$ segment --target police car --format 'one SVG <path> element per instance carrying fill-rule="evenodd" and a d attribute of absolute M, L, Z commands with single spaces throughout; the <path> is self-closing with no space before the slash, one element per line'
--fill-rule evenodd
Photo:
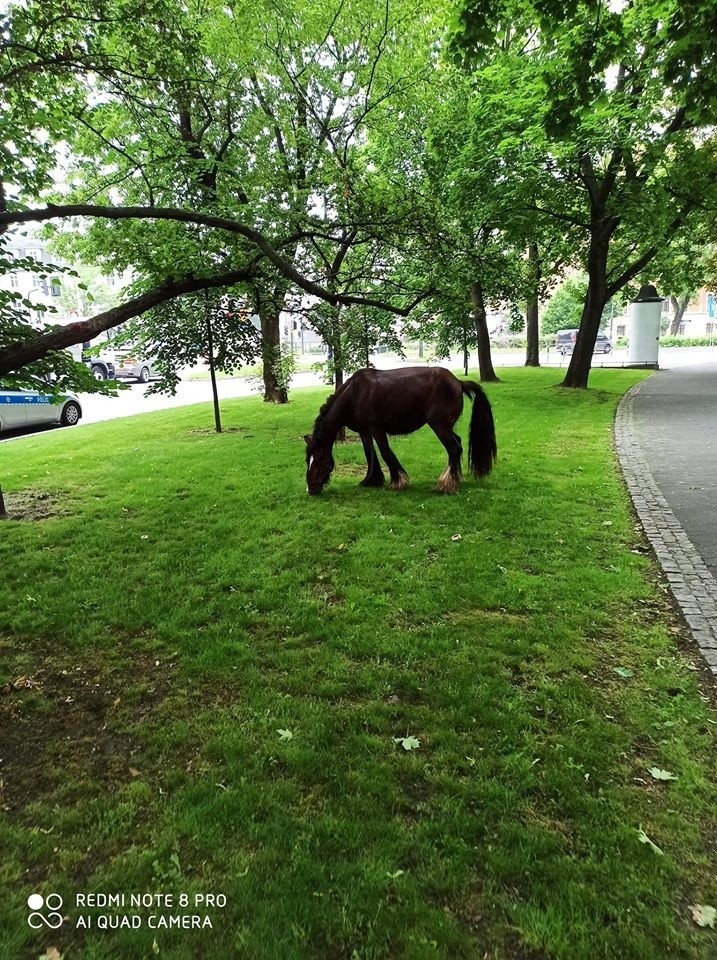
<path fill-rule="evenodd" d="M 73 394 L 66 394 L 55 398 L 32 390 L 6 390 L 0 384 L 0 431 L 16 429 L 39 425 L 58 424 L 64 426 L 71 426 L 78 423 L 82 415 L 82 411 L 78 398 Z"/>

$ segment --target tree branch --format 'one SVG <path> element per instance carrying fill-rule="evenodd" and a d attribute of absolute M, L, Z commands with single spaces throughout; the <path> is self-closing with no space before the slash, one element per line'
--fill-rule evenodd
<path fill-rule="evenodd" d="M 606 290 L 608 300 L 639 274 L 659 252 L 662 246 L 655 244 L 650 247 L 629 267 L 611 283 L 607 285 Z M 665 232 L 666 237 L 673 234 L 684 222 L 693 205 L 689 203 L 672 219 Z"/>
<path fill-rule="evenodd" d="M 53 351 L 61 350 L 76 344 L 91 340 L 100 333 L 144 313 L 157 305 L 185 294 L 211 288 L 231 286 L 251 278 L 251 269 L 245 268 L 206 278 L 187 277 L 177 280 L 170 279 L 151 290 L 127 302 L 86 320 L 69 324 L 46 333 L 39 333 L 31 339 L 11 344 L 0 351 L 0 376 L 19 369 Z"/>
<path fill-rule="evenodd" d="M 401 316 L 406 316 L 421 302 L 435 295 L 434 290 L 422 290 L 408 306 L 402 307 L 373 297 L 335 293 L 308 279 L 277 251 L 273 245 L 257 230 L 232 220 L 173 208 L 109 207 L 85 204 L 80 205 L 51 206 L 40 210 L 10 211 L 0 212 L 0 227 L 19 223 L 76 217 L 93 217 L 113 219 L 161 219 L 198 224 L 238 234 L 251 242 L 286 280 L 313 296 L 333 304 L 371 306 Z M 75 323 L 24 342 L 13 344 L 0 351 L 0 376 L 38 359 L 53 350 L 58 350 L 94 337 L 100 332 L 141 314 L 158 304 L 184 294 L 213 287 L 229 286 L 251 279 L 254 272 L 252 264 L 241 269 L 207 278 L 186 277 L 178 279 L 168 278 L 162 285 L 125 304 L 85 321 Z"/>

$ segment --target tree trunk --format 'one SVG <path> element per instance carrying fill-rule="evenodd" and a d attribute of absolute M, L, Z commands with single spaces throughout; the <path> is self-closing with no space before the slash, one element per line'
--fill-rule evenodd
<path fill-rule="evenodd" d="M 265 402 L 280 404 L 288 402 L 288 396 L 286 388 L 279 383 L 276 366 L 280 356 L 280 314 L 273 304 L 261 302 L 259 308 L 259 315 L 261 320 L 264 397 Z"/>
<path fill-rule="evenodd" d="M 345 379 L 344 362 L 340 335 L 337 331 L 337 335 L 332 344 L 334 372 L 334 387 L 337 391 L 343 384 Z"/>
<path fill-rule="evenodd" d="M 0 519 L 6 519 L 8 516 L 6 509 L 3 495 L 1 486 L 0 489 Z"/>
<path fill-rule="evenodd" d="M 679 334 L 679 328 L 685 312 L 690 300 L 690 296 L 686 295 L 680 299 L 674 296 L 670 296 L 670 301 L 674 312 L 669 331 L 669 336 L 675 336 Z"/>
<path fill-rule="evenodd" d="M 529 292 L 526 309 L 526 335 L 527 341 L 525 366 L 540 367 L 539 354 L 539 305 L 538 294 L 541 275 L 540 263 L 537 244 L 531 243 L 528 248 L 528 257 L 532 271 L 531 286 Z"/>
<path fill-rule="evenodd" d="M 334 388 L 337 392 L 343 384 L 345 379 L 344 363 L 341 340 L 341 336 L 339 316 L 339 308 L 335 308 L 335 320 L 332 324 L 332 351 L 334 371 Z M 346 430 L 343 425 L 337 431 L 336 442 L 345 442 L 346 438 Z"/>
<path fill-rule="evenodd" d="M 481 382 L 500 382 L 492 365 L 490 342 L 487 325 L 487 319 L 482 287 L 480 281 L 474 281 L 470 286 L 470 293 L 477 338 L 480 378 Z"/>
<path fill-rule="evenodd" d="M 207 339 L 208 359 L 213 400 L 215 423 L 215 429 L 217 433 L 222 433 L 221 417 L 215 367 L 214 363 L 213 336 L 211 318 L 208 306 L 206 306 L 206 325 Z"/>
<path fill-rule="evenodd" d="M 609 234 L 601 222 L 595 222 L 593 229 L 588 256 L 588 286 L 575 347 L 562 386 L 583 389 L 587 388 L 593 353 L 604 307 L 608 300 L 606 281 Z"/>

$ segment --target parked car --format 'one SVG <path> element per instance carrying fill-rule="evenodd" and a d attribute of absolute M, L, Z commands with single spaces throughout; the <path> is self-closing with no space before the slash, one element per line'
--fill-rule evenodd
<path fill-rule="evenodd" d="M 158 375 L 152 360 L 143 358 L 130 348 L 120 348 L 115 351 L 115 375 L 117 379 L 133 379 L 145 384 Z"/>
<path fill-rule="evenodd" d="M 556 347 L 559 353 L 564 356 L 572 354 L 577 337 L 578 329 L 557 330 L 556 337 Z M 593 353 L 609 354 L 612 349 L 612 344 L 608 336 L 600 332 L 597 336 Z"/>
<path fill-rule="evenodd" d="M 54 397 L 31 390 L 7 390 L 0 386 L 0 431 L 45 424 L 58 424 L 64 426 L 72 426 L 78 423 L 82 415 L 82 411 L 78 398 L 73 394 L 66 394 L 59 397 Z"/>
<path fill-rule="evenodd" d="M 102 381 L 109 379 L 115 379 L 115 370 L 114 355 L 111 351 L 103 350 L 96 355 L 90 352 L 91 342 L 85 342 L 81 345 L 76 345 L 70 348 L 69 351 L 75 359 L 84 363 L 91 371 L 95 379 Z"/>
<path fill-rule="evenodd" d="M 103 381 L 109 379 L 115 379 L 115 366 L 113 360 L 106 355 L 101 353 L 99 356 L 93 357 L 87 356 L 83 361 L 90 369 L 96 380 Z"/>

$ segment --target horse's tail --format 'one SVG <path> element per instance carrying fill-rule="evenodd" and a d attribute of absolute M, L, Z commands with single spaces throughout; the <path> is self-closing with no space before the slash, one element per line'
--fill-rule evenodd
<path fill-rule="evenodd" d="M 497 457 L 497 448 L 494 421 L 491 406 L 482 388 L 478 383 L 471 381 L 460 381 L 463 393 L 470 397 L 473 402 L 473 407 L 469 430 L 468 462 L 474 475 L 480 477 L 488 475 Z"/>

